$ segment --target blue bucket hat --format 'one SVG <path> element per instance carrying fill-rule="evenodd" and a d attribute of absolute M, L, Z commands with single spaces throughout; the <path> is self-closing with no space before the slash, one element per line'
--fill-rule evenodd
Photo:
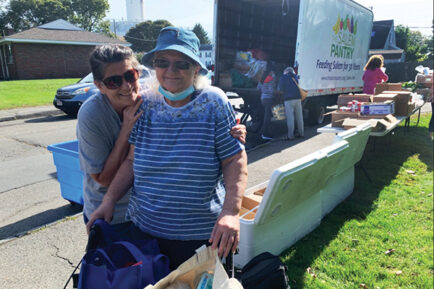
<path fill-rule="evenodd" d="M 201 67 L 200 74 L 206 74 L 208 71 L 205 65 L 200 61 L 199 54 L 199 48 L 200 42 L 194 32 L 182 28 L 174 27 L 166 27 L 161 30 L 157 39 L 156 47 L 147 53 L 142 57 L 142 64 L 152 68 L 152 62 L 154 53 L 158 51 L 173 50 L 177 51 L 187 56 L 196 62 Z"/>

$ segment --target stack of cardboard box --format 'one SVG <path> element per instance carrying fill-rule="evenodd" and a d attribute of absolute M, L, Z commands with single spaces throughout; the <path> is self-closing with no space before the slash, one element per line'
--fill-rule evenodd
<path fill-rule="evenodd" d="M 382 94 L 378 95 L 374 95 L 373 99 L 375 100 L 382 101 L 387 95 L 391 95 L 389 96 L 394 99 L 395 105 L 395 111 L 394 115 L 397 116 L 407 116 L 412 113 L 415 107 L 415 105 L 412 101 L 412 97 L 411 99 L 412 93 L 409 91 L 383 91 Z"/>
<path fill-rule="evenodd" d="M 362 94 L 353 94 L 339 95 L 337 103 L 339 107 L 337 111 L 332 112 L 332 127 L 343 127 L 346 129 L 356 126 L 360 122 L 369 120 L 373 127 L 372 131 L 381 131 L 398 119 L 393 116 L 407 116 L 412 113 L 415 107 L 411 100 L 412 93 L 408 91 L 402 91 L 402 83 L 382 83 L 377 85 L 374 95 Z M 357 111 L 347 111 L 342 111 L 342 107 L 348 106 L 351 101 L 357 101 L 362 103 L 361 108 Z"/>
<path fill-rule="evenodd" d="M 345 94 L 343 95 L 339 95 L 338 98 L 337 102 L 338 106 L 338 110 L 337 110 L 331 113 L 332 121 L 332 126 L 335 127 L 342 127 L 344 119 L 349 118 L 353 119 L 357 119 L 360 115 L 360 111 L 343 111 L 339 110 L 341 107 L 345 107 L 347 106 L 349 102 L 355 101 L 362 102 L 371 102 L 372 95 L 362 94 Z"/>

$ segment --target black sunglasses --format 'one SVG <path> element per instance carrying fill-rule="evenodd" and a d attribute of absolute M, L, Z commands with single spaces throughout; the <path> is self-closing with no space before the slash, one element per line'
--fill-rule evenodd
<path fill-rule="evenodd" d="M 174 66 L 174 67 L 179 70 L 188 70 L 193 65 L 191 62 L 187 61 L 177 61 L 171 62 L 167 60 L 156 58 L 158 59 L 154 59 L 153 64 L 154 68 L 160 68 L 164 69 L 169 67 L 172 62 Z"/>
<path fill-rule="evenodd" d="M 124 73 L 123 75 L 116 75 L 108 77 L 103 80 L 102 81 L 107 88 L 110 89 L 116 89 L 122 86 L 123 79 L 124 79 L 130 84 L 132 84 L 139 79 L 139 71 L 133 68 Z"/>

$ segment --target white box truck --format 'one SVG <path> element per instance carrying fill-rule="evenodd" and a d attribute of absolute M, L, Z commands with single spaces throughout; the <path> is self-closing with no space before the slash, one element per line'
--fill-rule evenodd
<path fill-rule="evenodd" d="M 265 51 L 271 61 L 275 62 L 281 70 L 289 65 L 297 68 L 300 79 L 300 86 L 309 92 L 303 104 L 305 117 L 313 124 L 323 123 L 327 106 L 336 104 L 337 96 L 342 93 L 358 92 L 362 91 L 362 83 L 363 68 L 367 60 L 373 22 L 373 12 L 352 0 L 215 0 L 214 19 L 215 63 L 214 85 L 221 87 L 225 91 L 235 92 L 245 100 L 242 110 L 245 114 L 244 122 L 249 114 L 253 119 L 258 115 L 259 93 L 252 84 L 247 88 L 231 80 L 231 73 L 238 53 L 253 50 Z"/>

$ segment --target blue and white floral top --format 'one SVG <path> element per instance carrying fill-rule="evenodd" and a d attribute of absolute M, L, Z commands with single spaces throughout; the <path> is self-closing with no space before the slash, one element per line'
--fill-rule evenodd
<path fill-rule="evenodd" d="M 134 160 L 134 189 L 131 196 L 127 216 L 143 231 L 157 237 L 175 240 L 205 240 L 209 238 L 223 204 L 225 192 L 222 176 L 221 162 L 243 150 L 244 146 L 229 134 L 230 129 L 236 124 L 235 115 L 231 105 L 223 91 L 213 86 L 194 92 L 194 99 L 182 107 L 170 107 L 162 97 L 147 97 L 142 104 L 143 114 L 137 122 L 130 136 L 130 143 L 135 145 Z"/>

